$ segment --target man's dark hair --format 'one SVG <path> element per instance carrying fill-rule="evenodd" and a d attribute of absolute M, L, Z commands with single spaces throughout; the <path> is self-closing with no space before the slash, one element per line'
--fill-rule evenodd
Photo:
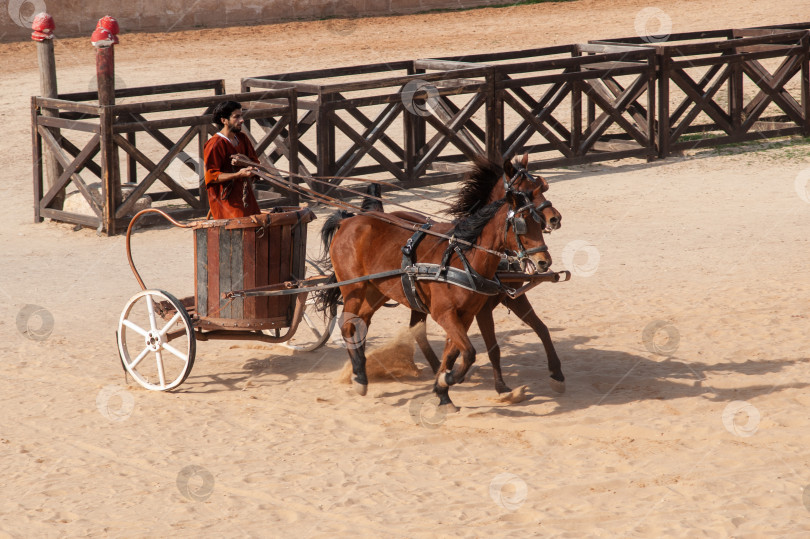
<path fill-rule="evenodd" d="M 229 119 L 231 115 L 234 111 L 242 108 L 240 103 L 228 100 L 230 101 L 224 101 L 216 105 L 213 111 L 213 120 L 220 128 L 224 126 L 223 118 Z"/>

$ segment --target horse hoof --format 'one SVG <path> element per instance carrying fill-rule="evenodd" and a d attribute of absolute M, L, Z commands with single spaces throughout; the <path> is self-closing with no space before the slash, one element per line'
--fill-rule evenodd
<path fill-rule="evenodd" d="M 566 387 L 564 381 L 560 381 L 553 379 L 555 378 L 550 378 L 549 381 L 550 386 L 553 391 L 561 394 L 565 392 Z"/>
<path fill-rule="evenodd" d="M 497 402 L 501 402 L 511 404 L 516 404 L 524 401 L 531 398 L 531 396 L 526 394 L 528 387 L 527 385 L 523 385 L 508 393 L 500 394 L 497 399 Z"/>
<path fill-rule="evenodd" d="M 365 396 L 367 393 L 368 385 L 366 384 L 362 384 L 358 382 L 353 380 L 353 386 L 356 392 L 361 396 Z"/>
<path fill-rule="evenodd" d="M 437 408 L 440 412 L 444 414 L 455 413 L 459 412 L 460 409 L 457 407 L 452 403 L 448 403 L 446 404 L 442 404 L 437 407 Z"/>
<path fill-rule="evenodd" d="M 506 394 L 507 393 L 511 393 L 512 390 L 507 386 L 506 385 L 502 385 L 500 386 L 496 386 L 496 392 L 500 395 Z"/>

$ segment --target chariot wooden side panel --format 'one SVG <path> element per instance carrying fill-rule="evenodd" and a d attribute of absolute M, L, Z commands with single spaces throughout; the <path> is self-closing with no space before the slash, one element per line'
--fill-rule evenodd
<path fill-rule="evenodd" d="M 278 208 L 273 212 L 244 218 L 201 221 L 193 226 L 195 238 L 195 297 L 196 313 L 200 320 L 199 327 L 206 330 L 229 329 L 258 330 L 277 329 L 291 326 L 296 298 L 292 295 L 282 296 L 223 299 L 223 294 L 230 291 L 256 288 L 305 278 L 306 224 L 315 218 L 310 209 Z"/>

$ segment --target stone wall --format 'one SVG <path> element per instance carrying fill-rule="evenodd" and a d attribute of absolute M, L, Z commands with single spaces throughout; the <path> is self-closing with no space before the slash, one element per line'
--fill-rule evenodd
<path fill-rule="evenodd" d="M 268 24 L 293 20 L 308 20 L 335 17 L 374 16 L 412 13 L 437 9 L 458 9 L 491 5 L 502 5 L 514 2 L 500 0 L 249 0 L 144 0 L 114 1 L 92 0 L 0 0 L 0 42 L 18 41 L 30 38 L 30 24 L 36 14 L 45 10 L 55 18 L 57 37 L 90 36 L 99 18 L 109 14 L 118 19 L 122 32 L 156 32 L 186 29 L 254 24 Z"/>

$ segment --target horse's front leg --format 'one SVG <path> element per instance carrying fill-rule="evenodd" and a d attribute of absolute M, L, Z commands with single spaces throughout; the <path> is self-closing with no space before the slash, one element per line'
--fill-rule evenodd
<path fill-rule="evenodd" d="M 559 393 L 565 393 L 565 379 L 561 367 L 561 362 L 556 352 L 547 327 L 537 315 L 525 295 L 521 295 L 513 299 L 505 295 L 501 301 L 507 308 L 511 310 L 526 324 L 533 329 L 540 338 L 544 346 L 547 357 L 548 367 L 550 374 L 550 387 L 555 391 Z"/>
<path fill-rule="evenodd" d="M 362 396 L 366 395 L 368 387 L 368 380 L 366 372 L 366 357 L 364 352 L 365 344 L 365 336 L 360 334 L 356 318 L 349 319 L 346 316 L 341 327 L 341 333 L 349 355 L 352 366 L 353 376 L 352 383 L 355 390 L 358 394 Z"/>
<path fill-rule="evenodd" d="M 439 406 L 444 407 L 448 411 L 457 411 L 449 396 L 449 387 L 463 381 L 469 369 L 475 360 L 475 351 L 467 334 L 466 327 L 458 318 L 453 317 L 440 323 L 447 332 L 448 336 L 443 354 L 441 365 L 434 384 L 434 391 L 440 399 Z M 461 366 L 448 370 L 448 365 L 452 364 L 459 355 L 462 359 Z"/>
<path fill-rule="evenodd" d="M 500 357 L 500 348 L 496 338 L 494 325 L 493 310 L 497 305 L 499 300 L 499 296 L 493 296 L 488 299 L 486 303 L 476 316 L 476 320 L 487 350 L 490 361 L 492 365 L 495 384 L 495 388 L 498 393 L 508 393 L 512 391 L 504 382 L 501 368 Z"/>
<path fill-rule="evenodd" d="M 439 399 L 439 409 L 445 411 L 445 413 L 458 411 L 458 409 L 452 402 L 449 396 L 449 386 L 455 383 L 452 374 L 452 366 L 456 358 L 459 354 L 459 350 L 455 347 L 450 339 L 446 339 L 445 345 L 440 366 L 438 370 L 434 384 L 434 392 Z"/>

